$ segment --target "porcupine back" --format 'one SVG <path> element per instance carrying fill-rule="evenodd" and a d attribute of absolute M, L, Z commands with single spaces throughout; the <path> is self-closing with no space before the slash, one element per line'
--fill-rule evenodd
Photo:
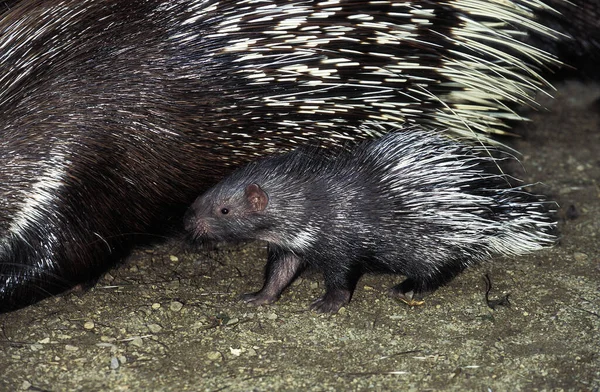
<path fill-rule="evenodd" d="M 233 167 L 268 152 L 314 140 L 330 145 L 381 134 L 389 126 L 415 123 L 461 133 L 502 131 L 505 120 L 519 118 L 504 105 L 532 103 L 533 94 L 545 84 L 537 73 L 537 66 L 555 61 L 549 55 L 517 41 L 520 31 L 552 36 L 552 31 L 534 22 L 534 12 L 544 8 L 543 3 L 526 1 L 496 2 L 431 1 L 389 2 L 180 0 L 176 1 L 25 0 L 3 3 L 14 8 L 0 13 L 0 310 L 23 306 L 97 276 L 128 251 L 136 233 L 147 233 Z"/>

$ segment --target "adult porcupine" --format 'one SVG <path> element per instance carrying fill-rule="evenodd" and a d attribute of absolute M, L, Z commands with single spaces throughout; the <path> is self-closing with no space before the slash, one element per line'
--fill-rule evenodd
<path fill-rule="evenodd" d="M 548 0 L 547 4 L 552 7 L 553 12 L 548 9 L 541 11 L 537 14 L 541 23 L 572 38 L 565 40 L 554 40 L 539 36 L 530 35 L 525 41 L 529 44 L 546 50 L 556 55 L 568 66 L 558 73 L 559 77 L 583 76 L 600 80 L 600 0 Z"/>
<path fill-rule="evenodd" d="M 335 312 L 349 301 L 360 277 L 367 272 L 384 272 L 404 275 L 408 278 L 391 291 L 410 302 L 417 295 L 430 291 L 449 281 L 469 265 L 495 255 L 520 255 L 552 244 L 555 240 L 551 233 L 556 225 L 546 203 L 521 188 L 511 188 L 506 176 L 493 174 L 495 160 L 488 156 L 480 156 L 471 148 L 432 133 L 413 130 L 409 132 L 391 133 L 379 139 L 364 142 L 349 150 L 324 153 L 318 149 L 300 149 L 254 162 L 236 171 L 197 199 L 186 216 L 186 226 L 194 238 L 214 240 L 263 240 L 269 243 L 268 261 L 264 287 L 259 292 L 244 296 L 248 302 L 258 305 L 275 302 L 282 292 L 306 266 L 314 267 L 324 273 L 326 293 L 312 304 L 312 309 L 324 312 Z"/>
<path fill-rule="evenodd" d="M 97 276 L 129 249 L 135 233 L 149 233 L 174 208 L 181 207 L 234 166 L 272 150 L 289 147 L 314 138 L 332 146 L 348 139 L 369 137 L 392 125 L 419 124 L 469 136 L 503 130 L 505 120 L 520 117 L 507 108 L 511 105 L 532 102 L 532 96 L 544 83 L 535 71 L 553 58 L 517 39 L 527 32 L 554 37 L 554 32 L 535 22 L 534 12 L 546 9 L 541 1 L 520 0 L 486 1 L 394 1 L 202 0 L 144 0 L 120 1 L 98 0 L 20 0 L 0 16 L 0 309 L 5 310 L 23 306 Z"/>

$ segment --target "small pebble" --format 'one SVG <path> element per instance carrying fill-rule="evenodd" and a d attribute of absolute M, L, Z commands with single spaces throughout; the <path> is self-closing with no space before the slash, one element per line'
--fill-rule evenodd
<path fill-rule="evenodd" d="M 174 301 L 170 303 L 170 310 L 174 312 L 178 312 L 183 308 L 183 304 L 177 301 Z"/>
<path fill-rule="evenodd" d="M 23 383 L 21 385 L 21 390 L 27 390 L 31 388 L 32 384 L 27 381 L 23 381 Z"/>
<path fill-rule="evenodd" d="M 84 323 L 84 328 L 88 330 L 94 329 L 95 325 L 93 321 L 88 321 Z"/>
<path fill-rule="evenodd" d="M 132 339 L 130 344 L 135 346 L 138 347 L 144 346 L 143 345 L 143 339 L 140 337 L 138 336 Z"/>
<path fill-rule="evenodd" d="M 71 345 L 67 344 L 65 347 L 66 350 L 71 352 L 78 351 L 79 349 L 78 347 Z"/>
<path fill-rule="evenodd" d="M 30 347 L 32 351 L 38 351 L 43 349 L 43 345 L 39 344 L 32 344 Z"/>
<path fill-rule="evenodd" d="M 239 323 L 239 319 L 237 318 L 233 318 L 229 319 L 226 323 L 226 325 L 230 326 L 231 325 L 235 325 L 235 324 Z"/>
<path fill-rule="evenodd" d="M 573 255 L 575 260 L 578 262 L 583 262 L 587 260 L 588 259 L 588 255 L 584 253 L 580 252 L 575 252 Z"/>
<path fill-rule="evenodd" d="M 161 306 L 161 304 L 159 303 L 153 303 L 152 305 L 152 309 L 155 310 L 159 309 Z"/>
<path fill-rule="evenodd" d="M 51 338 L 47 337 L 43 339 L 38 342 L 38 343 L 42 344 L 46 344 L 50 343 L 50 339 Z"/>
<path fill-rule="evenodd" d="M 266 318 L 269 320 L 276 320 L 278 318 L 277 314 L 273 313 L 270 313 L 266 315 Z"/>
<path fill-rule="evenodd" d="M 170 261 L 173 262 L 178 262 L 179 260 L 177 256 L 172 255 L 168 256 L 170 257 Z"/>
<path fill-rule="evenodd" d="M 148 328 L 152 333 L 157 333 L 161 331 L 162 329 L 162 327 L 158 324 L 150 324 L 149 323 Z"/>
<path fill-rule="evenodd" d="M 203 328 L 205 325 L 206 324 L 201 321 L 195 321 L 193 325 L 192 324 L 191 329 L 195 330 L 196 329 Z"/>
<path fill-rule="evenodd" d="M 119 368 L 120 364 L 119 365 L 119 361 L 116 357 L 112 357 L 110 361 L 110 368 L 113 370 L 115 370 Z"/>
<path fill-rule="evenodd" d="M 214 361 L 221 361 L 222 359 L 221 353 L 217 351 L 213 352 L 206 353 L 209 360 Z"/>

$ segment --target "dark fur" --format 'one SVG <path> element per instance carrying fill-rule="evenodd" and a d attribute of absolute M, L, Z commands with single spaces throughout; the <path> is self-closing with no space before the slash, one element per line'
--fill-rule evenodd
<path fill-rule="evenodd" d="M 433 134 L 413 130 L 405 133 L 389 134 L 381 139 L 364 143 L 349 151 L 325 154 L 317 150 L 299 150 L 253 163 L 235 172 L 195 201 L 187 215 L 186 226 L 195 238 L 213 240 L 265 240 L 270 245 L 264 288 L 257 293 L 246 295 L 246 300 L 257 305 L 274 302 L 297 275 L 308 265 L 322 271 L 325 279 L 326 293 L 311 306 L 318 311 L 334 312 L 349 301 L 361 275 L 372 271 L 405 275 L 408 279 L 392 289 L 393 293 L 409 301 L 450 281 L 467 266 L 496 254 L 515 255 L 528 252 L 552 244 L 555 238 L 548 234 L 555 226 L 546 205 L 520 188 L 511 190 L 505 176 L 491 174 L 496 160 L 477 156 L 472 149 Z"/>
<path fill-rule="evenodd" d="M 243 161 L 245 150 L 241 141 L 214 143 L 216 137 L 215 116 L 206 116 L 206 112 L 219 101 L 230 99 L 219 93 L 230 77 L 213 73 L 202 49 L 192 46 L 169 46 L 166 41 L 175 19 L 185 15 L 176 9 L 163 20 L 147 18 L 161 1 L 77 1 L 58 7 L 58 1 L 22 1 L 0 21 L 0 31 L 7 32 L 11 21 L 24 20 L 33 32 L 46 31 L 35 39 L 28 35 L 17 37 L 12 46 L 17 50 L 0 65 L 0 73 L 7 78 L 0 85 L 0 131 L 2 135 L 0 152 L 0 310 L 7 310 L 26 305 L 96 277 L 127 252 L 138 234 L 152 233 L 172 215 L 177 216 L 199 191 L 226 172 L 228 164 L 220 159 L 236 146 L 241 150 L 235 161 Z M 55 167 L 53 158 L 65 163 L 64 185 L 51 194 L 53 199 L 36 208 L 35 214 L 18 238 L 8 230 L 23 209 L 24 196 L 32 197 L 36 183 Z M 59 14 L 46 16 L 60 22 L 65 9 L 84 9 L 84 13 L 64 29 L 54 26 L 43 29 L 39 9 L 57 7 Z M 187 67 L 193 67 L 195 74 L 204 67 L 201 78 L 185 77 Z M 43 56 L 53 44 L 57 50 L 55 59 Z M 28 71 L 20 83 L 6 86 Z M 30 49 L 38 53 L 26 55 Z"/>
<path fill-rule="evenodd" d="M 600 79 L 600 0 L 572 0 L 568 1 L 558 0 L 547 0 L 548 4 L 558 12 L 543 12 L 538 15 L 540 22 L 569 37 L 569 39 L 550 39 L 546 37 L 533 35 L 527 38 L 527 42 L 536 47 L 540 47 L 560 58 L 566 64 L 558 74 L 548 77 L 555 79 L 569 77 L 585 77 L 597 80 Z"/>

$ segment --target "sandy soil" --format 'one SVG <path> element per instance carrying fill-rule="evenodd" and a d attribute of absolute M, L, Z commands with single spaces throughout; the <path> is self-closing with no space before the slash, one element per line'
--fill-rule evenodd
<path fill-rule="evenodd" d="M 323 291 L 319 275 L 307 275 L 295 283 L 276 305 L 250 309 L 237 300 L 240 294 L 260 288 L 265 257 L 264 245 L 256 244 L 210 252 L 191 252 L 176 241 L 149 249 L 139 249 L 124 265 L 109 272 L 90 292 L 55 297 L 25 309 L 0 316 L 0 390 L 62 391 L 67 390 L 205 390 L 209 391 L 326 390 L 444 390 L 499 391 L 570 390 L 599 391 L 600 385 L 600 160 L 599 86 L 572 82 L 559 85 L 555 101 L 540 96 L 540 101 L 551 110 L 527 111 L 532 121 L 518 127 L 524 138 L 511 141 L 523 153 L 524 180 L 545 183 L 538 189 L 560 202 L 560 243 L 556 248 L 518 259 L 499 259 L 472 269 L 427 298 L 425 306 L 411 308 L 388 297 L 385 290 L 401 278 L 388 276 L 367 276 L 360 282 L 351 304 L 335 315 L 321 315 L 307 310 L 308 304 Z M 487 307 L 483 275 L 488 274 L 494 284 L 490 294 L 494 300 L 508 294 L 511 306 Z"/>

